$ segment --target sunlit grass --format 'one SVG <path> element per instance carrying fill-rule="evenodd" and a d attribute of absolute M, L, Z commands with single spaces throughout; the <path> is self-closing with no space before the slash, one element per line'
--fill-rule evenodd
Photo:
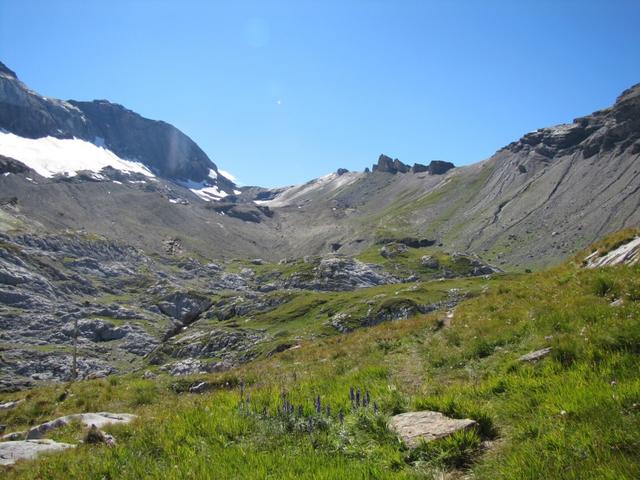
<path fill-rule="evenodd" d="M 568 264 L 545 272 L 488 279 L 477 284 L 476 295 L 458 305 L 450 326 L 441 327 L 442 312 L 361 329 L 350 334 L 303 340 L 300 347 L 242 366 L 227 373 L 179 379 L 160 376 L 156 381 L 139 379 L 139 374 L 77 383 L 66 387 L 71 394 L 60 400 L 65 385 L 57 385 L 4 396 L 2 400 L 26 397 L 27 401 L 15 409 L 0 413 L 0 421 L 14 431 L 67 413 L 86 411 L 136 412 L 141 417 L 135 424 L 108 429 L 119 440 L 116 448 L 85 446 L 7 470 L 6 478 L 433 478 L 445 471 L 454 478 L 473 473 L 477 479 L 555 478 L 562 479 L 640 479 L 640 307 L 637 294 L 640 270 L 637 266 L 585 271 Z M 409 451 L 385 427 L 390 415 L 415 409 L 432 409 L 457 418 L 474 418 L 478 423 L 478 429 Z M 333 302 L 348 302 L 347 295 L 322 303 L 292 304 L 280 324 L 295 333 L 301 318 Z M 378 409 L 352 409 L 349 387 L 369 392 Z M 517 360 L 524 353 L 551 346 L 551 355 L 531 365 Z M 204 395 L 187 394 L 188 386 L 202 380 L 216 382 L 214 390 Z M 295 416 L 284 418 L 279 414 L 283 395 L 297 408 Z M 80 432 L 71 428 L 58 434 L 67 441 L 80 438 Z M 313 401 L 318 397 L 332 412 L 317 415 Z M 239 409 L 240 397 L 250 399 L 248 408 Z M 274 316 L 262 319 L 267 325 L 279 320 Z M 622 305 L 611 306 L 614 299 L 623 299 Z"/>

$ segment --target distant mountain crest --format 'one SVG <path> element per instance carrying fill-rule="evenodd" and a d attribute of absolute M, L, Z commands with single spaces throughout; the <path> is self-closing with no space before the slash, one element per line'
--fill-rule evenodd
<path fill-rule="evenodd" d="M 166 122 L 150 120 L 122 106 L 105 100 L 83 101 L 65 101 L 43 97 L 27 88 L 7 66 L 0 62 L 0 128 L 21 137 L 35 139 L 49 136 L 61 139 L 82 139 L 109 150 L 122 159 L 141 163 L 156 175 L 172 180 L 202 183 L 208 186 L 218 186 L 221 191 L 231 194 L 235 186 L 233 182 L 224 177 L 212 178 L 210 171 L 218 172 L 217 167 L 197 144 L 181 131 Z"/>

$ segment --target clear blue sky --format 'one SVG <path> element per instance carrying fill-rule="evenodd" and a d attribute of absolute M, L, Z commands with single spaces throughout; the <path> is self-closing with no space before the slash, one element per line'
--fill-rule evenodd
<path fill-rule="evenodd" d="M 279 1 L 52 1 L 0 0 L 0 58 L 30 86 L 46 96 L 87 100 L 101 97 L 120 103 L 145 116 L 170 122 L 191 136 L 221 168 L 234 174 L 242 183 L 269 186 L 299 183 L 343 167 L 360 171 L 374 162 L 382 151 L 407 163 L 444 159 L 461 165 L 481 160 L 528 131 L 575 118 L 611 104 L 622 90 L 640 81 L 640 0 L 546 1 L 359 1 L 355 0 Z"/>

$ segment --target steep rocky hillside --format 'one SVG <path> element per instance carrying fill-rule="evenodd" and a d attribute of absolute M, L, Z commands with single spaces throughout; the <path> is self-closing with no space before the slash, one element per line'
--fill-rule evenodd
<path fill-rule="evenodd" d="M 294 231 L 302 238 L 304 245 L 326 250 L 332 245 L 341 245 L 340 252 L 353 253 L 379 239 L 410 236 L 430 238 L 448 248 L 474 252 L 486 259 L 507 266 L 546 265 L 556 262 L 608 233 L 640 223 L 640 84 L 623 93 L 612 107 L 578 119 L 573 123 L 538 130 L 503 148 L 486 161 L 448 171 L 443 175 L 432 175 L 406 168 L 377 168 L 374 173 L 334 175 L 308 184 L 301 192 L 299 187 L 287 189 L 264 203 L 280 213 L 287 232 Z M 301 231 L 295 227 L 304 217 L 312 224 Z"/>

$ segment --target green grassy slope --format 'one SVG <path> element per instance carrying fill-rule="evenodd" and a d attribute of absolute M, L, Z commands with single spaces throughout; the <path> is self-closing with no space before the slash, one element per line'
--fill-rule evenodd
<path fill-rule="evenodd" d="M 128 411 L 141 415 L 134 425 L 108 429 L 119 440 L 116 448 L 86 445 L 33 462 L 26 462 L 4 472 L 6 478 L 166 478 L 433 478 L 445 472 L 449 479 L 471 474 L 480 479 L 629 479 L 640 478 L 640 266 L 583 271 L 575 262 L 544 272 L 480 280 L 479 294 L 459 304 L 450 324 L 442 322 L 442 312 L 357 330 L 350 334 L 305 341 L 300 347 L 243 366 L 228 373 L 183 379 L 160 377 L 152 382 L 133 375 L 36 389 L 26 393 L 27 400 L 14 410 L 0 412 L 0 420 L 11 431 L 66 413 L 85 411 Z M 409 452 L 384 427 L 389 415 L 415 409 L 433 409 L 455 417 L 475 418 L 480 428 Z M 370 392 L 371 406 L 353 409 L 349 396 L 349 387 Z M 520 362 L 519 355 L 548 346 L 552 354 L 534 364 Z M 213 381 L 218 387 L 203 396 L 186 393 L 189 385 L 201 380 Z M 76 426 L 52 435 L 70 441 L 82 434 Z M 282 413 L 283 398 L 295 406 L 293 415 Z M 0 401 L 24 397 L 25 392 L 1 396 Z M 314 398 L 321 397 L 322 414 L 315 413 Z M 58 399 L 65 387 L 73 394 L 62 400 Z"/>

